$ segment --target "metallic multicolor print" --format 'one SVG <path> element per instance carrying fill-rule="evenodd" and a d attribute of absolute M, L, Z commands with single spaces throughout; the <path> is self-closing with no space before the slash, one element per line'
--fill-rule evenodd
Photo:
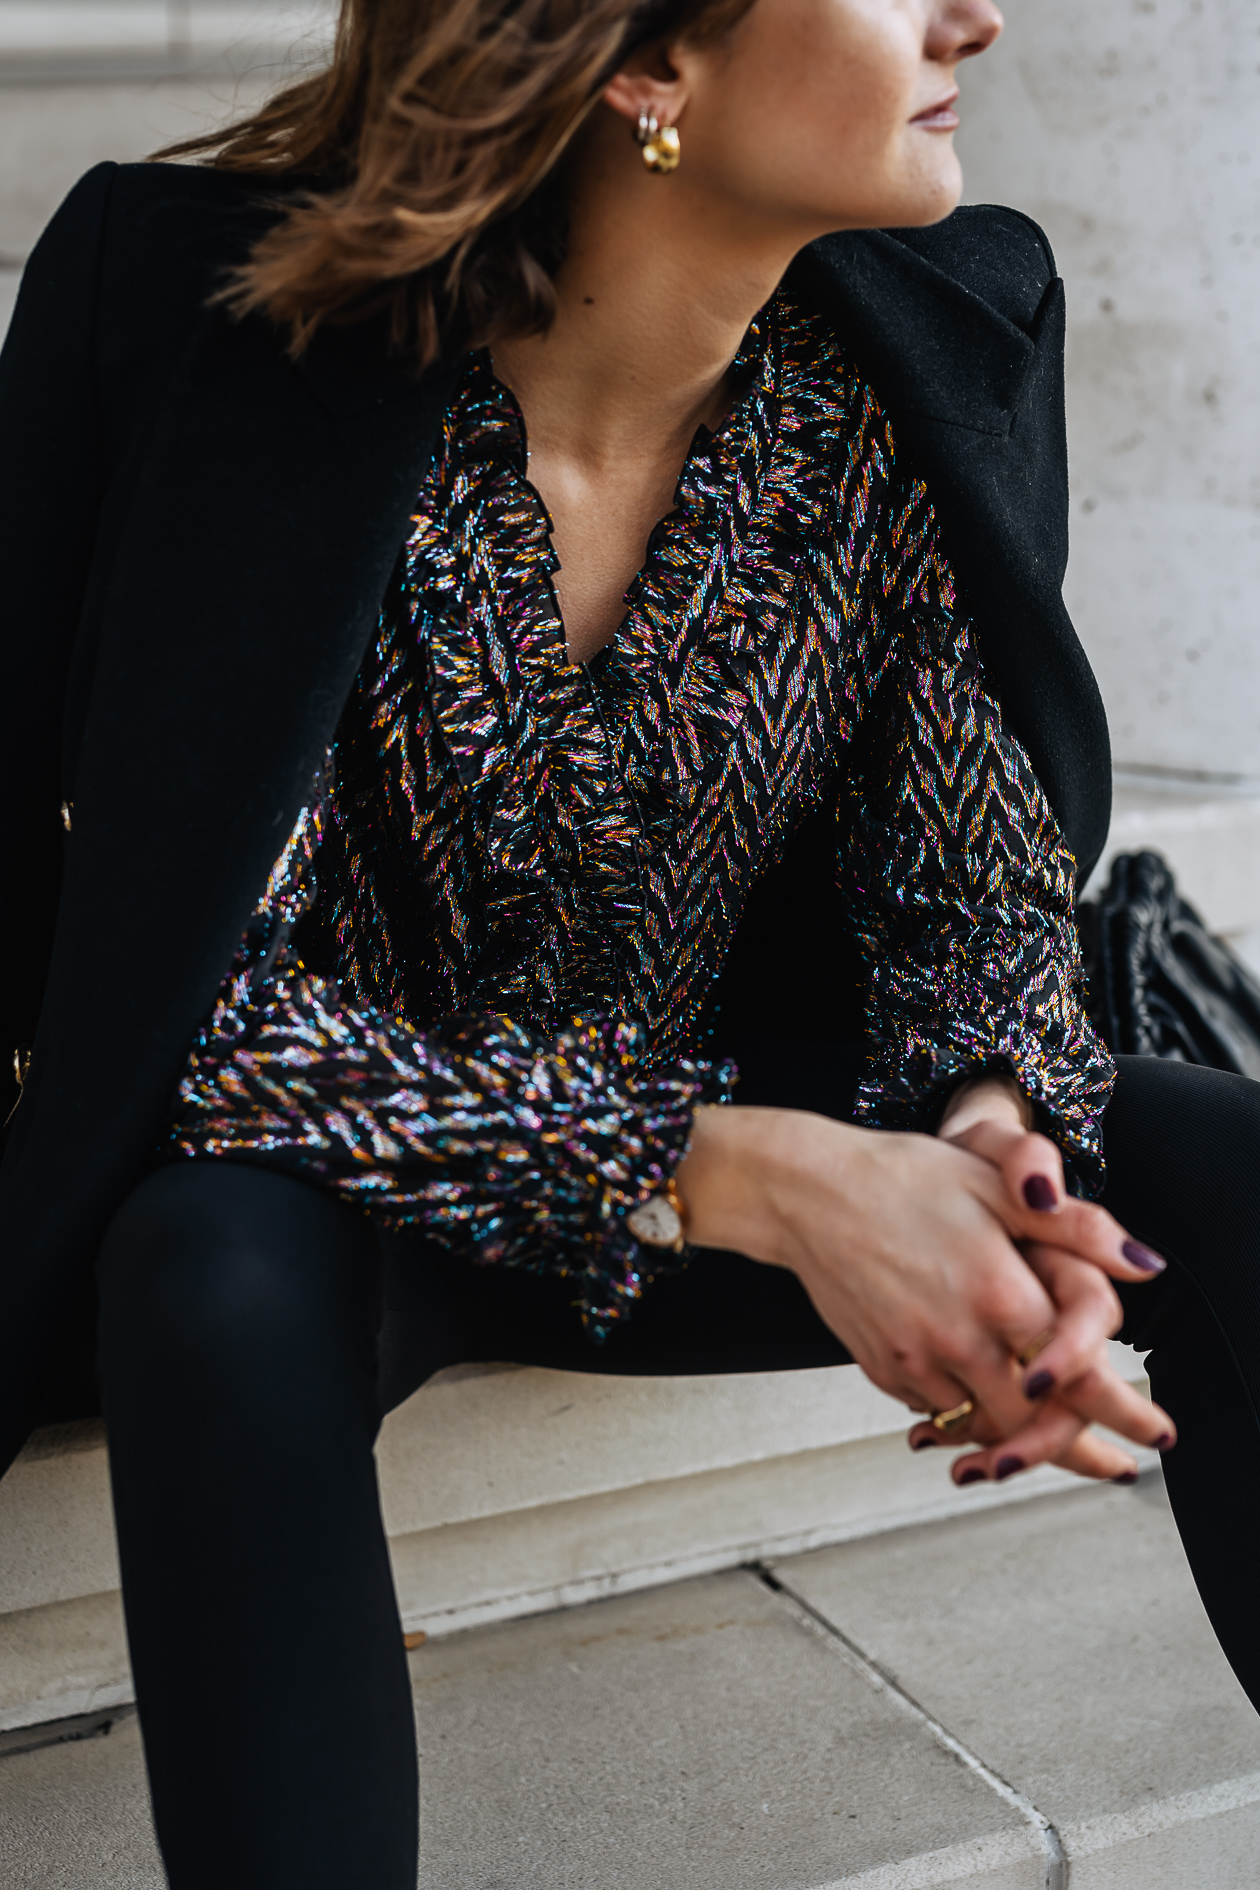
<path fill-rule="evenodd" d="M 336 984 L 289 967 L 268 980 L 256 1009 L 221 1004 L 182 1088 L 181 1152 L 263 1161 L 301 1177 L 323 1181 L 343 1199 L 400 1224 L 474 1244 L 477 1259 L 557 1272 L 574 1282 L 575 1299 L 591 1337 L 602 1339 L 672 1255 L 640 1247 L 627 1228 L 626 1215 L 664 1186 L 687 1147 L 695 1104 L 729 1099 L 720 1082 L 690 1065 L 649 1075 L 640 1061 L 641 1031 L 624 1023 L 575 1024 L 545 1038 L 504 1018 L 452 1017 L 422 1033 L 399 1017 L 350 1007 Z"/>
<path fill-rule="evenodd" d="M 634 1240 L 626 1221 L 633 1208 L 663 1190 L 686 1149 L 696 1106 L 730 1101 L 734 1067 L 685 1060 L 668 1069 L 646 1067 L 642 1029 L 628 1022 L 602 1019 L 544 1035 L 503 1017 L 449 1016 L 423 1032 L 399 1016 L 352 1004 L 337 982 L 308 973 L 289 944 L 294 923 L 310 905 L 327 780 L 322 772 L 265 887 L 181 1085 L 171 1153 L 259 1162 L 330 1186 L 340 1197 L 389 1221 L 473 1244 L 478 1261 L 512 1264 L 569 1277 L 587 1332 L 600 1341 L 660 1271 L 678 1261 Z"/>
<path fill-rule="evenodd" d="M 870 1064 L 858 1094 L 856 1119 L 883 1128 L 921 1129 L 928 1100 L 941 1100 L 963 1079 L 986 1067 L 1014 1073 L 1034 1104 L 1038 1122 L 1063 1148 L 1069 1180 L 1080 1192 L 1095 1193 L 1102 1183 L 1101 1118 L 1114 1081 L 1115 1065 L 1084 1014 L 1085 983 L 1074 912 L 1075 866 L 1022 747 L 1003 730 L 998 705 L 983 684 L 968 625 L 953 614 L 951 596 L 937 614 L 920 607 L 909 614 L 897 656 L 877 679 L 858 739 L 850 750 L 848 841 L 842 852 L 841 885 L 870 971 L 866 994 Z"/>
<path fill-rule="evenodd" d="M 923 484 L 899 467 L 888 422 L 825 323 L 779 294 L 754 324 L 734 368 L 747 388 L 720 432 L 699 432 L 613 642 L 585 669 L 567 664 L 547 512 L 527 477 L 523 421 L 484 353 L 469 358 L 370 650 L 339 728 L 331 789 L 314 799 L 302 835 L 324 823 L 315 866 L 296 877 L 314 907 L 290 946 L 274 943 L 292 915 L 273 886 L 181 1087 L 174 1150 L 281 1162 L 378 1211 L 495 1258 L 572 1273 L 592 1328 L 603 1331 L 643 1283 L 623 1215 L 668 1175 L 685 1147 L 690 1111 L 713 1075 L 701 1056 L 706 1002 L 751 887 L 813 805 L 839 809 L 839 881 L 868 966 L 869 1065 L 858 1118 L 874 1126 L 925 1127 L 959 1078 L 992 1067 L 1015 1072 L 1087 1189 L 1101 1180 L 1100 1123 L 1114 1069 L 1083 1015 L 1072 862 L 1022 748 L 1001 728 Z M 265 960 L 246 994 L 241 982 L 250 953 Z"/>

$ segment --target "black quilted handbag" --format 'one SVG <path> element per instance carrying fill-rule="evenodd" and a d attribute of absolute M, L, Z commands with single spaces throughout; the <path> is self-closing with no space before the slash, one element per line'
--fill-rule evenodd
<path fill-rule="evenodd" d="M 1170 868 L 1158 854 L 1146 851 L 1116 857 L 1101 897 L 1078 907 L 1092 1017 L 1113 1053 L 1163 1057 L 1233 1071 L 1260 1081 L 1260 982 L 1224 942 L 1210 935 L 1196 911 L 1179 896 Z"/>

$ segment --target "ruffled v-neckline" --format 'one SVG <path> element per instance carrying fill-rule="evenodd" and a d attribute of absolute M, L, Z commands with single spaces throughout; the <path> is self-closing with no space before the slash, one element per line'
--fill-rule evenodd
<path fill-rule="evenodd" d="M 569 667 L 598 674 L 615 657 L 663 545 L 711 509 L 715 467 L 721 464 L 728 480 L 746 474 L 749 510 L 756 502 L 759 474 L 772 453 L 775 412 L 777 326 L 772 302 L 755 316 L 728 370 L 738 389 L 730 409 L 717 428 L 698 424 L 675 485 L 672 504 L 649 532 L 642 563 L 626 588 L 623 614 L 608 639 L 583 663 L 573 663 L 554 575 L 562 568 L 554 543 L 554 522 L 542 495 L 529 476 L 528 426 L 518 399 L 496 372 L 489 347 L 471 353 L 466 384 L 470 401 L 479 406 L 483 440 L 499 432 L 498 450 L 513 462 L 523 491 L 532 502 L 540 565 L 548 575 L 553 602 L 557 653 Z"/>
<path fill-rule="evenodd" d="M 824 321 L 779 293 L 754 321 L 734 364 L 742 389 L 720 428 L 697 428 L 669 512 L 655 528 L 617 633 L 587 666 L 569 663 L 553 577 L 557 564 L 547 510 L 528 476 L 527 443 L 518 405 L 483 351 L 469 356 L 444 418 L 442 442 L 418 501 L 376 646 L 346 720 L 337 802 L 354 826 L 346 872 L 355 880 L 334 923 L 374 999 L 405 1009 L 483 1009 L 553 1021 L 589 1004 L 646 1022 L 654 1056 L 690 1039 L 761 850 L 773 850 L 832 765 L 823 707 L 839 620 L 815 621 L 806 570 L 815 548 L 831 539 L 837 469 L 863 436 L 868 398 Z M 385 833 L 361 840 L 352 802 L 381 800 L 372 753 L 387 752 Z"/>

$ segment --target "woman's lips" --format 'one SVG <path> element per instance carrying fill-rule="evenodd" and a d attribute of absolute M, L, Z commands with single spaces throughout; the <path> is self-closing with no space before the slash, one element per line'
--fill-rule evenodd
<path fill-rule="evenodd" d="M 958 113 L 953 109 L 960 94 L 955 90 L 944 98 L 913 117 L 911 123 L 925 129 L 948 131 L 956 130 L 960 122 Z"/>

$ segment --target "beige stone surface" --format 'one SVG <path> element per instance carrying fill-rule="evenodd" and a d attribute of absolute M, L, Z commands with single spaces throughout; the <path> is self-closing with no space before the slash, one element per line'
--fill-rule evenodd
<path fill-rule="evenodd" d="M 744 1569 L 431 1641 L 410 1656 L 422 1755 L 424 1890 L 758 1890 L 921 1890 L 946 1884 L 1005 1890 L 1066 1890 L 1063 1869 L 1047 1874 L 1049 1844 L 1037 1819 L 1052 1817 L 1075 1890 L 1251 1890 L 1260 1829 L 1260 1726 L 1211 1639 L 1157 1480 L 1130 1491 L 1100 1490 L 912 1529 L 778 1562 L 774 1585 Z M 98 1738 L 0 1759 L 0 1855 L 8 1881 L 28 1890 L 159 1890 L 135 1721 Z"/>
<path fill-rule="evenodd" d="M 113 1590 L 0 1615 L 0 1731 L 86 1713 L 132 1700 L 133 1693 L 120 1592 Z"/>
<path fill-rule="evenodd" d="M 944 1456 L 911 1454 L 905 1447 L 906 1413 L 853 1369 L 670 1380 L 614 1379 L 513 1367 L 473 1367 L 444 1372 L 385 1422 L 379 1450 L 383 1502 L 404 1620 L 433 1634 L 545 1610 L 919 1521 L 1027 1500 L 1072 1485 L 1065 1473 L 1047 1469 L 1011 1483 L 959 1490 L 948 1480 Z M 117 1593 L 118 1573 L 103 1428 L 90 1422 L 40 1433 L 0 1485 L 0 1726 L 16 1726 L 129 1696 Z M 1134 1382 L 1144 1382 L 1138 1356 L 1116 1347 L 1116 1360 Z"/>
<path fill-rule="evenodd" d="M 1256 1881 L 1256 1860 L 1260 1850 L 1260 1772 L 1191 1793 L 1176 1795 L 1129 1813 L 1100 1818 L 1063 1830 L 1064 1845 L 1071 1862 L 1071 1890 L 1148 1890 L 1148 1885 L 1210 1883 L 1213 1890 L 1250 1890 Z"/>
<path fill-rule="evenodd" d="M 444 1371 L 385 1420 L 378 1449 L 387 1526 L 392 1535 L 646 1482 L 752 1462 L 904 1429 L 904 1410 L 850 1366 L 795 1372 L 659 1379 L 610 1377 L 508 1366 L 471 1366 Z"/>
<path fill-rule="evenodd" d="M 1040 1866 L 1017 1815 L 834 1648 L 824 1644 L 752 1576 L 733 1573 L 432 1644 L 412 1656 L 422 1763 L 423 1880 L 437 1890 L 469 1885 L 546 1885 L 548 1890 L 687 1886 L 687 1890 L 804 1890 L 895 1859 L 977 1838 L 1008 1836 L 1024 1857 L 1011 1885 L 1038 1886 Z"/>
<path fill-rule="evenodd" d="M 1067 600 L 1100 681 L 1120 762 L 1260 784 L 1260 644 L 1254 622 L 1260 567 L 1260 99 L 1254 0 L 1004 0 L 1007 30 L 994 51 L 962 70 L 963 124 L 958 139 L 970 201 L 996 201 L 1024 209 L 1047 230 L 1068 288 L 1067 406 L 1073 499 Z"/>
<path fill-rule="evenodd" d="M 118 1587 L 119 1576 L 103 1425 L 93 1424 L 58 1426 L 37 1435 L 0 1483 L 0 1615 Z"/>
<path fill-rule="evenodd" d="M 909 1421 L 904 1407 L 874 1387 L 856 1367 L 660 1379 L 606 1377 L 508 1366 L 472 1366 L 444 1371 L 385 1420 L 378 1448 L 385 1516 L 391 1536 L 645 1484 L 756 1464 L 880 1438 L 903 1440 Z M 920 1504 L 960 1497 L 943 1478 L 940 1459 L 913 1459 L 900 1447 L 895 1461 L 908 1457 L 896 1513 L 929 1513 Z M 1141 1358 L 1127 1347 L 1113 1347 L 1113 1362 L 1133 1383 L 1145 1383 Z"/>
<path fill-rule="evenodd" d="M 790 1586 L 1049 1817 L 1082 1860 L 1113 1851 L 1145 1861 L 1150 1886 L 1214 1882 L 1204 1861 L 1247 1826 L 1260 1791 L 1260 1721 L 1219 1650 L 1192 1581 L 1158 1477 L 1133 1488 L 1052 1499 L 1023 1509 L 915 1529 L 798 1558 L 783 1573 Z M 1200 1851 L 1198 1879 L 1162 1875 L 1164 1852 L 1188 1855 Z M 1073 1865 L 1072 1884 L 1110 1882 L 1101 1864 Z"/>
<path fill-rule="evenodd" d="M 134 1717 L 115 1727 L 108 1735 L 0 1759 L 0 1852 L 2 1880 L 12 1890 L 165 1890 L 166 1881 L 153 1836 L 138 1725 Z"/>
<path fill-rule="evenodd" d="M 1118 786 L 1106 848 L 1087 890 L 1091 896 L 1104 883 L 1114 855 L 1149 850 L 1161 854 L 1172 867 L 1179 891 L 1207 921 L 1212 930 L 1241 941 L 1260 929 L 1260 796 L 1171 793 L 1125 781 Z"/>

